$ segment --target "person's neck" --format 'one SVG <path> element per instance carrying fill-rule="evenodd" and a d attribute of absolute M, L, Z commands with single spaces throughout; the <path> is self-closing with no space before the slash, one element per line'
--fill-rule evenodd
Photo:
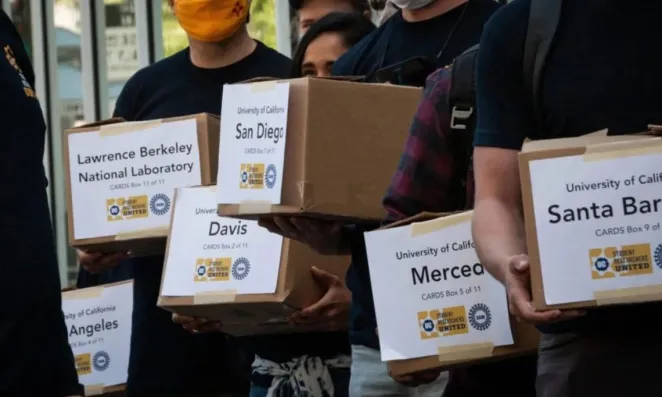
<path fill-rule="evenodd" d="M 225 67 L 234 64 L 248 56 L 255 50 L 257 44 L 248 34 L 246 27 L 243 27 L 229 38 L 221 43 L 209 43 L 201 42 L 189 37 L 190 56 L 191 62 L 197 67 L 205 69 L 213 69 Z"/>
<path fill-rule="evenodd" d="M 402 15 L 404 20 L 408 22 L 419 22 L 437 17 L 447 12 L 468 1 L 469 0 L 436 0 L 436 1 L 425 7 L 415 10 L 402 9 Z"/>

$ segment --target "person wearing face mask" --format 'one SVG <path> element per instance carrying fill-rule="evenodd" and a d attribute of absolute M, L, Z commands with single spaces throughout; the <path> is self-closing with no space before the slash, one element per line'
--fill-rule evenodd
<path fill-rule="evenodd" d="M 114 116 L 131 121 L 138 121 L 180 116 L 205 112 L 219 115 L 222 101 L 222 86 L 256 77 L 288 78 L 291 68 L 291 60 L 249 37 L 246 25 L 249 13 L 249 0 L 169 0 L 169 4 L 177 20 L 188 36 L 189 47 L 139 71 L 127 82 L 117 101 Z M 107 254 L 79 252 L 79 259 L 84 268 L 97 272 L 113 267 L 123 261 L 124 266 L 131 266 L 134 279 L 134 302 L 131 350 L 126 396 L 245 396 L 248 390 L 248 375 L 251 362 L 236 351 L 235 343 L 222 333 L 192 334 L 172 322 L 170 313 L 156 306 L 164 260 L 163 255 L 141 258 L 126 258 L 126 253 Z"/>
<path fill-rule="evenodd" d="M 404 85 L 422 86 L 428 74 L 451 63 L 455 57 L 479 42 L 484 24 L 501 5 L 491 0 L 390 0 L 399 10 L 374 31 L 337 60 L 331 73 L 336 76 L 364 76 L 367 82 L 385 82 Z M 350 397 L 440 396 L 443 391 L 447 380 L 447 374 L 433 371 L 405 379 L 399 379 L 399 383 L 390 378 L 380 356 L 373 299 L 362 231 L 370 228 L 304 218 L 276 217 L 272 219 L 261 219 L 260 224 L 273 232 L 305 243 L 320 253 L 329 254 L 352 254 L 352 262 L 347 275 L 347 286 L 352 292 L 352 309 L 350 331 L 350 341 L 352 345 L 352 375 L 350 386 Z"/>

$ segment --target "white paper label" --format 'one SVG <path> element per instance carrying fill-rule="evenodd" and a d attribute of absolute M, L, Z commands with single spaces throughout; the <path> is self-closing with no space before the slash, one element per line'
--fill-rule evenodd
<path fill-rule="evenodd" d="M 172 195 L 176 187 L 201 185 L 200 161 L 196 121 L 191 119 L 165 123 L 131 133 L 102 136 L 99 132 L 69 134 L 68 140 L 70 161 L 70 173 L 75 239 L 81 239 L 108 236 L 169 225 Z"/>
<path fill-rule="evenodd" d="M 178 189 L 169 243 L 166 272 L 163 280 L 161 296 L 189 296 L 204 292 L 232 290 L 237 294 L 254 294 L 275 293 L 280 265 L 283 238 L 259 226 L 256 221 L 240 220 L 217 216 L 214 187 Z"/>
<path fill-rule="evenodd" d="M 662 155 L 655 154 L 596 161 L 585 161 L 583 156 L 576 156 L 530 161 L 530 169 L 533 201 L 545 299 L 548 305 L 594 300 L 594 292 L 662 284 L 662 236 L 659 211 L 662 211 Z"/>
<path fill-rule="evenodd" d="M 104 288 L 101 296 L 86 298 L 68 298 L 67 293 L 63 294 L 63 309 L 69 340 L 75 359 L 79 380 L 84 386 L 102 384 L 106 386 L 112 386 L 126 383 L 128 369 L 132 323 L 133 297 L 133 282 L 123 284 Z"/>
<path fill-rule="evenodd" d="M 407 226 L 365 233 L 365 238 L 379 334 L 382 361 L 417 358 L 438 354 L 438 348 L 490 342 L 497 346 L 513 344 L 505 290 L 501 284 L 487 273 L 479 263 L 472 241 L 470 220 L 440 230 L 411 238 L 411 228 Z"/>
<path fill-rule="evenodd" d="M 264 82 L 248 84 L 224 85 L 223 92 L 221 119 L 221 132 L 219 153 L 218 186 L 218 204 L 239 204 L 246 201 L 267 201 L 273 204 L 281 204 L 282 179 L 287 131 L 288 102 L 290 85 L 286 82 Z"/>

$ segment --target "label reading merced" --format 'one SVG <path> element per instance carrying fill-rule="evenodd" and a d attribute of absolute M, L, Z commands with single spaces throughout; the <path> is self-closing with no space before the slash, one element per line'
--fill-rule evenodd
<path fill-rule="evenodd" d="M 124 384 L 127 380 L 132 322 L 133 296 L 133 282 L 105 287 L 101 295 L 97 297 L 81 298 L 70 298 L 68 293 L 63 293 L 62 306 L 68 334 L 69 343 L 75 358 L 75 362 L 80 382 L 84 385 L 96 385 L 101 384 L 108 386 Z"/>
<path fill-rule="evenodd" d="M 548 305 L 594 300 L 594 292 L 662 284 L 662 233 L 660 229 L 660 214 L 662 203 L 662 154 L 653 154 L 610 159 L 587 161 L 582 155 L 530 161 L 530 170 L 533 201 L 545 299 Z"/>
<path fill-rule="evenodd" d="M 259 226 L 257 222 L 223 217 L 218 217 L 216 210 L 216 199 L 214 187 L 177 189 L 177 194 L 166 262 L 166 270 L 161 291 L 162 296 L 190 296 L 198 293 L 227 290 L 233 290 L 238 294 L 252 294 L 275 293 L 280 265 L 283 238 Z"/>
<path fill-rule="evenodd" d="M 438 354 L 438 348 L 490 342 L 497 346 L 513 344 L 505 290 L 503 286 L 486 272 L 479 262 L 473 246 L 470 221 L 411 238 L 411 228 L 407 226 L 365 233 L 365 238 L 379 334 L 382 361 L 417 358 Z"/>
<path fill-rule="evenodd" d="M 196 120 L 191 119 L 164 123 L 130 133 L 104 135 L 100 132 L 73 133 L 68 136 L 71 190 L 75 239 L 93 238 L 146 229 L 167 226 L 169 222 L 171 205 L 174 188 L 201 184 L 200 162 Z"/>
<path fill-rule="evenodd" d="M 281 204 L 281 196 L 287 127 L 289 92 L 290 85 L 286 82 L 261 82 L 257 83 L 225 85 L 223 89 L 218 175 L 217 182 L 218 186 L 217 199 L 219 204 L 240 204 L 246 201 L 267 201 L 273 204 Z"/>

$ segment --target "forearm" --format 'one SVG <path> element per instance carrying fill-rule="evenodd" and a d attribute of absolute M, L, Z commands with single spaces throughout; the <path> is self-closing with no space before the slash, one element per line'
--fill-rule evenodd
<path fill-rule="evenodd" d="M 476 203 L 473 219 L 473 234 L 476 251 L 484 268 L 499 281 L 504 282 L 509 260 L 512 256 L 526 253 L 526 241 L 523 218 L 520 210 L 495 199 L 484 199 Z"/>

